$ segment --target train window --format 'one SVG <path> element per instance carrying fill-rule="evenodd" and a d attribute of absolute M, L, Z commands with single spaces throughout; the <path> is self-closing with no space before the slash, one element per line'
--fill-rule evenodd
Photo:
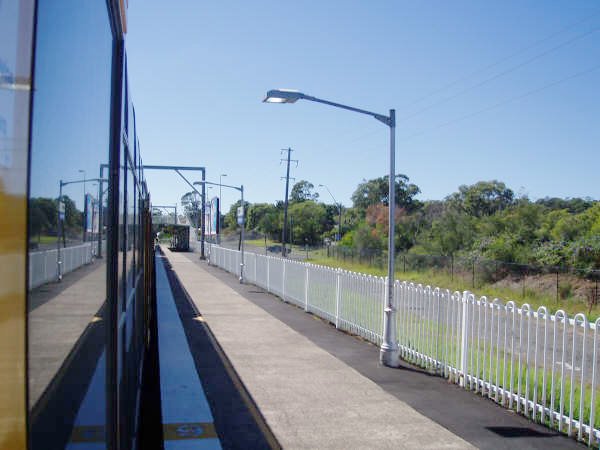
<path fill-rule="evenodd" d="M 106 383 L 105 364 L 107 278 L 106 259 L 106 219 L 110 214 L 107 191 L 107 170 L 100 169 L 109 162 L 112 53 L 113 39 L 106 2 L 71 0 L 60 1 L 40 0 L 38 5 L 31 150 L 29 200 L 29 227 L 28 366 L 30 449 L 65 448 L 71 443 L 84 442 L 95 443 L 94 448 L 103 448 L 106 437 Z"/>

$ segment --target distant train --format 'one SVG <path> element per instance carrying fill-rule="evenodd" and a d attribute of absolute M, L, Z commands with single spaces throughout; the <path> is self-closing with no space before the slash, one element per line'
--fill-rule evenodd
<path fill-rule="evenodd" d="M 152 339 L 153 301 L 153 241 L 149 194 L 145 180 L 136 128 L 135 113 L 128 86 L 125 46 L 126 13 L 124 0 L 68 0 L 57 2 L 46 0 L 0 1 L 0 380 L 0 449 L 47 449 L 84 448 L 139 449 L 142 391 Z"/>

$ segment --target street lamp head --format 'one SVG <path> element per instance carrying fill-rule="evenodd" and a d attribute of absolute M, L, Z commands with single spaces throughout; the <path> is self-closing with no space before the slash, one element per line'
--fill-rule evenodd
<path fill-rule="evenodd" d="M 263 102 L 270 103 L 295 103 L 299 99 L 305 98 L 305 95 L 297 90 L 283 89 L 276 89 L 274 90 L 269 90 Z"/>

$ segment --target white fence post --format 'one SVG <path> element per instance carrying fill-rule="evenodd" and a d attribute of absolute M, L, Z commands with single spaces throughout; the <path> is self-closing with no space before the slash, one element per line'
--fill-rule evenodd
<path fill-rule="evenodd" d="M 340 296 L 341 294 L 340 289 L 341 269 L 337 269 L 336 272 L 336 305 L 335 320 L 335 324 L 336 328 L 339 328 L 339 323 L 340 301 Z"/>
<path fill-rule="evenodd" d="M 286 260 L 283 260 L 282 258 L 282 266 L 283 264 L 282 273 L 282 299 L 284 302 L 286 301 L 285 296 L 285 285 L 286 265 Z"/>
<path fill-rule="evenodd" d="M 309 291 L 309 265 L 307 264 L 306 263 L 305 270 L 305 311 L 308 312 Z"/>
<path fill-rule="evenodd" d="M 268 255 L 267 257 L 267 291 L 270 292 L 270 259 L 271 259 Z"/>
<path fill-rule="evenodd" d="M 462 298 L 462 306 L 461 329 L 461 363 L 462 377 L 460 380 L 460 386 L 465 387 L 467 383 L 466 383 L 468 367 L 468 357 L 467 359 L 468 351 L 468 301 L 471 294 L 469 291 L 464 291 Z"/>
<path fill-rule="evenodd" d="M 380 346 L 383 338 L 384 323 L 386 318 L 385 315 L 385 310 L 384 305 L 388 304 L 387 303 L 389 287 L 388 278 L 388 276 L 384 277 L 384 289 L 382 301 L 381 306 L 379 309 L 381 313 L 381 318 L 380 327 L 381 333 L 380 337 L 381 341 L 376 344 Z"/>

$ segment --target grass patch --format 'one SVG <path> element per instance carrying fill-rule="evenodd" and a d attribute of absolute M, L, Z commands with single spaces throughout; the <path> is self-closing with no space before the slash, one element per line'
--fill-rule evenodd
<path fill-rule="evenodd" d="M 565 311 L 572 317 L 578 313 L 584 312 L 591 323 L 600 317 L 600 305 L 596 305 L 592 308 L 591 313 L 587 314 L 589 306 L 571 296 L 561 299 L 557 302 L 555 296 L 541 293 L 529 288 L 517 290 L 493 286 L 489 284 L 482 284 L 473 288 L 471 280 L 466 280 L 457 275 L 453 277 L 444 270 L 426 269 L 417 271 L 411 270 L 403 271 L 401 264 L 396 264 L 396 279 L 451 290 L 451 292 L 469 290 L 477 296 L 486 296 L 490 299 L 499 298 L 505 303 L 512 300 L 520 304 L 527 303 L 535 310 L 544 305 L 552 314 L 561 309 Z M 309 262 L 334 268 L 340 268 L 351 271 L 383 277 L 387 276 L 387 268 L 378 268 L 365 263 L 361 263 L 349 260 L 342 260 L 331 257 L 327 257 L 325 251 L 320 250 L 310 253 Z"/>
<path fill-rule="evenodd" d="M 245 245 L 250 245 L 264 248 L 265 244 L 265 240 L 263 239 L 254 239 L 250 240 L 244 240 Z M 269 239 L 266 240 L 267 246 L 276 245 L 282 245 L 278 242 Z"/>
<path fill-rule="evenodd" d="M 39 243 L 40 244 L 52 244 L 57 242 L 57 237 L 55 236 L 41 235 L 38 240 L 38 236 L 31 236 L 30 239 L 30 243 L 35 244 Z"/>

